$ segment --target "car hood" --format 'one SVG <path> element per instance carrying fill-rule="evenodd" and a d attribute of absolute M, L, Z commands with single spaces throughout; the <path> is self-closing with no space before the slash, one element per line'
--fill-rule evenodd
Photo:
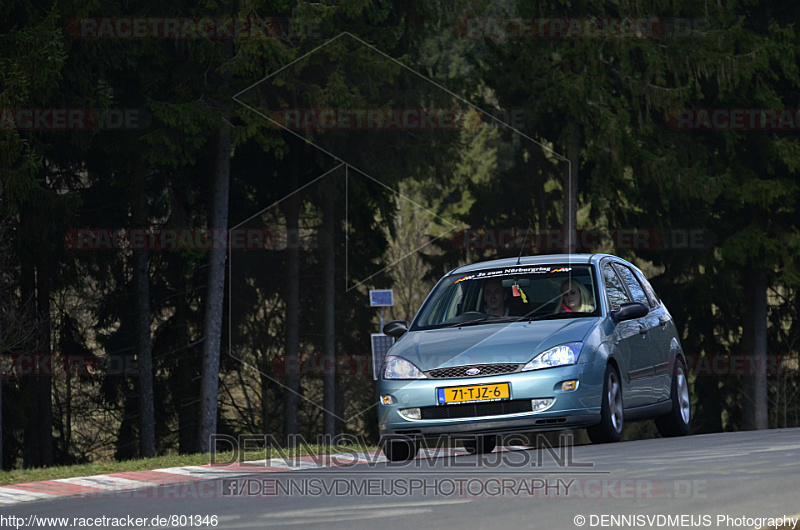
<path fill-rule="evenodd" d="M 447 367 L 480 364 L 509 363 L 527 363 L 537 354 L 559 344 L 576 341 L 582 341 L 599 318 L 588 317 L 528 322 L 501 323 L 409 332 L 389 351 L 389 355 L 403 358 L 413 363 L 423 371 Z"/>

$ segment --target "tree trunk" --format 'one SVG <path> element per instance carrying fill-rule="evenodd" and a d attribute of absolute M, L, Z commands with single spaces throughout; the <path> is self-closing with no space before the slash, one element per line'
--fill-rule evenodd
<path fill-rule="evenodd" d="M 566 175 L 564 181 L 564 210 L 563 214 L 564 230 L 564 244 L 563 249 L 565 253 L 574 253 L 577 249 L 577 202 L 580 142 L 579 134 L 576 128 L 572 128 L 568 133 L 566 153 L 569 163 L 569 170 Z"/>
<path fill-rule="evenodd" d="M 266 435 L 270 434 L 269 396 L 270 394 L 270 381 L 264 373 L 267 369 L 265 360 L 260 370 L 261 374 L 260 377 L 261 399 L 260 420 L 262 433 Z"/>
<path fill-rule="evenodd" d="M 694 384 L 693 391 L 696 396 L 698 405 L 698 412 L 692 420 L 694 429 L 700 433 L 723 432 L 722 412 L 724 405 L 723 401 L 724 397 L 720 390 L 720 376 L 708 374 L 702 378 L 702 384 Z M 704 338 L 702 346 L 706 353 L 712 355 L 716 354 L 716 342 L 714 332 L 714 321 L 708 317 L 701 325 Z M 692 354 L 698 354 L 698 352 L 686 352 Z"/>
<path fill-rule="evenodd" d="M 335 345 L 335 209 L 333 186 L 327 184 L 323 189 L 323 211 L 322 244 L 324 255 L 323 260 L 323 302 L 322 306 L 323 328 L 323 353 L 325 362 L 321 365 L 328 368 L 323 373 L 323 433 L 328 439 L 332 439 L 336 433 L 336 387 L 335 383 L 337 367 Z"/>
<path fill-rule="evenodd" d="M 139 396 L 140 435 L 140 455 L 146 458 L 155 456 L 154 400 L 153 385 L 152 350 L 150 312 L 149 277 L 148 257 L 147 250 L 133 250 L 133 275 L 135 292 L 137 347 L 137 361 Z M 140 229 L 145 226 L 139 225 Z"/>
<path fill-rule="evenodd" d="M 210 445 L 211 436 L 216 433 L 217 422 L 219 371 L 225 277 L 225 263 L 226 257 L 231 137 L 227 122 L 223 123 L 218 134 L 213 207 L 211 219 L 211 226 L 214 231 L 214 245 L 210 252 L 207 296 L 205 310 L 203 354 L 201 386 L 201 416 L 200 420 L 199 445 L 201 452 L 208 452 L 212 449 Z M 229 104 L 226 118 L 231 113 Z"/>
<path fill-rule="evenodd" d="M 300 266 L 299 223 L 300 199 L 298 194 L 292 194 L 286 201 L 285 211 L 287 230 L 287 279 L 286 302 L 286 339 L 285 364 L 287 370 L 284 405 L 285 409 L 285 434 L 287 438 L 287 442 L 298 433 L 298 413 L 299 373 L 293 372 L 294 368 L 299 366 L 299 316 Z M 298 177 L 296 173 L 290 177 L 292 189 L 297 189 Z"/>
<path fill-rule="evenodd" d="M 197 367 L 196 350 L 194 346 L 189 346 L 190 338 L 188 330 L 187 299 L 188 282 L 183 272 L 178 270 L 178 290 L 179 296 L 176 302 L 175 329 L 176 339 L 175 344 L 178 349 L 177 368 L 177 387 L 174 393 L 178 415 L 178 433 L 179 453 L 184 454 L 190 454 L 199 452 L 199 448 L 197 436 L 199 414 L 197 404 L 198 397 L 196 379 Z"/>
<path fill-rule="evenodd" d="M 744 271 L 744 292 L 745 300 L 743 316 L 742 354 L 746 356 L 745 366 L 749 368 L 751 374 L 743 377 L 744 408 L 743 413 L 743 427 L 747 430 L 768 429 L 767 377 L 766 373 L 767 359 L 767 286 L 766 275 L 764 271 L 755 267 L 746 267 Z"/>
<path fill-rule="evenodd" d="M 71 446 L 72 422 L 72 408 L 71 404 L 72 394 L 72 375 L 70 372 L 68 367 L 66 376 L 65 399 L 65 409 L 64 416 L 65 414 L 63 433 L 64 441 L 63 445 L 64 449 L 64 454 L 68 457 Z"/>
<path fill-rule="evenodd" d="M 6 469 L 3 465 L 4 460 L 3 456 L 3 431 L 2 426 L 3 422 L 2 409 L 2 382 L 3 374 L 0 372 L 0 470 Z M 3 331 L 2 325 L 3 319 L 3 306 L 2 308 L 3 293 L 0 291 L 0 359 L 2 359 Z M 0 289 L 2 289 L 2 285 L 0 283 Z"/>
<path fill-rule="evenodd" d="M 139 422 L 139 448 L 141 457 L 150 458 L 155 456 L 154 398 L 153 390 L 152 346 L 150 308 L 148 252 L 146 249 L 134 249 L 132 258 L 133 262 L 134 304 L 136 316 L 136 328 Z M 132 184 L 131 189 L 133 205 L 132 219 L 134 229 L 143 229 L 147 227 L 147 203 L 143 185 L 147 175 L 136 171 L 132 176 Z"/>
<path fill-rule="evenodd" d="M 23 433 L 23 465 L 26 468 L 39 466 L 40 441 L 35 435 L 36 420 L 38 415 L 35 397 L 35 377 L 22 377 L 20 383 L 26 411 Z M 28 303 L 35 308 L 34 298 L 35 288 L 35 268 L 31 257 L 27 250 L 23 249 L 20 256 L 21 282 L 20 288 L 21 296 L 21 309 Z M 27 352 L 36 353 L 35 343 L 37 336 L 26 338 L 25 344 Z M 24 209 L 20 215 L 24 224 L 26 211 Z"/>
<path fill-rule="evenodd" d="M 220 353 L 225 279 L 225 265 L 228 239 L 227 234 L 230 175 L 231 132 L 230 127 L 231 103 L 229 98 L 224 98 L 228 88 L 230 79 L 230 72 L 226 72 L 221 90 L 223 95 L 221 123 L 216 142 L 216 160 L 214 174 L 214 194 L 210 226 L 214 231 L 214 245 L 210 252 L 207 294 L 205 311 L 203 353 L 201 384 L 201 414 L 198 441 L 201 452 L 208 452 L 213 449 L 211 445 L 211 436 L 216 433 L 217 422 Z M 233 43 L 229 40 L 224 43 L 227 58 L 233 55 Z"/>
<path fill-rule="evenodd" d="M 36 392 L 37 412 L 37 426 L 35 435 L 41 442 L 41 449 L 39 466 L 52 466 L 54 462 L 53 455 L 52 422 L 52 375 L 44 375 L 36 378 L 37 388 Z M 39 255 L 37 271 L 37 302 L 40 324 L 39 347 L 36 352 L 48 361 L 48 366 L 52 366 L 51 333 L 50 306 L 50 293 L 51 289 L 49 264 L 46 250 L 42 249 Z"/>

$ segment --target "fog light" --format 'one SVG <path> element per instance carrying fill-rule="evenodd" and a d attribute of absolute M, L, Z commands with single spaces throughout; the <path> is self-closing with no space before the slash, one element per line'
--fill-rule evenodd
<path fill-rule="evenodd" d="M 572 391 L 578 388 L 578 381 L 576 380 L 572 380 L 570 381 L 566 381 L 562 383 L 561 388 L 562 391 Z"/>
<path fill-rule="evenodd" d="M 554 398 L 540 398 L 538 399 L 532 399 L 532 408 L 534 412 L 540 412 L 545 410 L 549 408 L 554 402 Z"/>
<path fill-rule="evenodd" d="M 386 395 L 381 395 L 381 399 L 380 400 L 383 405 L 390 405 L 393 403 L 393 399 L 392 395 L 384 394 Z"/>
<path fill-rule="evenodd" d="M 400 413 L 404 418 L 412 420 L 421 420 L 421 412 L 420 408 L 410 408 L 408 409 L 404 409 L 400 410 Z"/>

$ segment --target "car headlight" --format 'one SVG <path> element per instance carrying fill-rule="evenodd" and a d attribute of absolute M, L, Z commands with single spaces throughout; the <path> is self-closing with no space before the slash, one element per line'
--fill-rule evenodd
<path fill-rule="evenodd" d="M 583 344 L 582 342 L 570 342 L 554 347 L 539 354 L 535 357 L 522 368 L 522 371 L 527 371 L 560 366 L 576 364 L 578 360 Z"/>
<path fill-rule="evenodd" d="M 384 366 L 384 379 L 423 379 L 427 377 L 412 363 L 404 359 L 395 357 L 388 359 Z"/>

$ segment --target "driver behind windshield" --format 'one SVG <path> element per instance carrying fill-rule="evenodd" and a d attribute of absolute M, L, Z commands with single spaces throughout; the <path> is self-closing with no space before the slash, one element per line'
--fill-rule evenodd
<path fill-rule="evenodd" d="M 503 288 L 500 280 L 489 280 L 485 283 L 483 296 L 486 306 L 486 313 L 492 316 L 505 316 L 509 315 L 509 309 L 506 304 L 508 298 L 508 294 L 507 290 Z"/>
<path fill-rule="evenodd" d="M 573 279 L 563 281 L 560 291 L 561 293 L 561 298 L 559 306 L 556 310 L 556 313 L 585 312 L 590 312 L 594 311 L 594 307 L 587 289 L 582 283 Z"/>

